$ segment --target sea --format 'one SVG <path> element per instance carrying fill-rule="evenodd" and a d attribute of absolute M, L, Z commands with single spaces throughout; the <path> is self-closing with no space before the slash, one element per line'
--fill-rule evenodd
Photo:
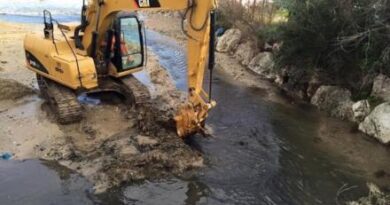
<path fill-rule="evenodd" d="M 0 0 L 0 21 L 14 22 L 25 23 L 39 23 L 43 22 L 43 10 L 47 9 L 52 13 L 53 18 L 61 22 L 70 22 L 79 21 L 82 3 L 82 0 L 66 0 L 62 1 L 56 0 Z"/>

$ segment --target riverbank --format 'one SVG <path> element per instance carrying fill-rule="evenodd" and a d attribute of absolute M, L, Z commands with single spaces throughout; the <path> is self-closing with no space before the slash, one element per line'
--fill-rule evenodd
<path fill-rule="evenodd" d="M 25 59 L 23 45 L 23 39 L 26 34 L 40 34 L 42 30 L 42 25 L 0 22 L 1 29 L 0 34 L 0 91 L 2 96 L 0 100 L 0 152 L 12 153 L 14 160 L 33 159 L 42 159 L 55 161 L 81 174 L 94 184 L 94 190 L 98 193 L 127 182 L 141 181 L 147 179 L 156 179 L 174 175 L 177 176 L 203 166 L 203 158 L 201 154 L 182 142 L 175 132 L 160 125 L 157 120 L 171 115 L 183 98 L 183 94 L 176 90 L 174 83 L 167 72 L 161 68 L 156 57 L 150 52 L 148 67 L 145 72 L 153 85 L 150 89 L 154 103 L 148 112 L 152 113 L 159 117 L 151 116 L 148 122 L 139 126 L 140 121 L 137 111 L 123 105 L 117 97 L 111 95 L 109 101 L 97 99 L 87 99 L 83 101 L 84 118 L 79 124 L 65 125 L 60 125 L 55 122 L 47 104 L 39 96 L 34 73 L 26 69 L 24 65 Z M 92 104 L 87 101 L 92 100 Z"/>
<path fill-rule="evenodd" d="M 293 66 L 287 66 L 279 69 L 275 61 L 275 57 L 281 45 L 277 43 L 270 45 L 265 42 L 263 47 L 259 48 L 250 37 L 244 37 L 242 31 L 238 29 L 231 29 L 226 31 L 224 35 L 220 37 L 217 46 L 217 51 L 225 54 L 234 59 L 251 72 L 265 80 L 271 82 L 281 90 L 294 99 L 309 103 L 315 106 L 320 110 L 333 117 L 348 121 L 355 123 L 360 131 L 373 137 L 383 144 L 388 144 L 390 141 L 390 126 L 389 122 L 390 116 L 390 105 L 389 101 L 390 97 L 390 78 L 382 74 L 376 74 L 372 79 L 371 92 L 368 98 L 355 100 L 351 91 L 344 87 L 338 85 L 344 82 L 337 82 L 319 69 L 314 69 L 310 71 L 299 69 Z"/>
<path fill-rule="evenodd" d="M 316 128 L 316 137 L 310 140 L 316 141 L 316 148 L 337 158 L 347 159 L 348 163 L 345 165 L 353 169 L 353 167 L 358 166 L 365 177 L 370 178 L 383 187 L 387 188 L 390 183 L 390 173 L 386 170 L 390 170 L 390 164 L 387 162 L 390 155 L 390 150 L 385 146 L 381 145 L 363 133 L 360 133 L 354 123 L 346 122 L 340 119 L 336 119 L 323 112 L 319 112 L 315 120 L 319 122 L 320 126 Z M 264 99 L 271 102 L 281 104 L 290 108 L 305 107 L 311 108 L 304 99 L 291 94 L 279 84 L 283 79 L 277 78 L 275 83 L 267 78 L 272 73 L 266 72 L 262 76 L 241 63 L 237 56 L 224 52 L 218 52 L 216 55 L 216 68 L 233 84 L 250 88 L 260 90 Z M 177 15 L 172 14 L 151 13 L 146 20 L 148 28 L 165 34 L 180 41 L 180 45 L 185 45 L 185 35 L 181 32 L 180 19 Z M 381 180 L 376 181 L 375 177 L 385 173 L 385 177 L 380 177 Z M 270 62 L 264 61 L 260 66 L 270 65 Z M 156 22 L 169 22 L 170 27 L 165 24 Z M 224 102 L 218 102 L 223 106 Z M 377 170 L 378 166 L 383 168 Z M 241 56 L 248 57 L 246 54 Z M 309 130 L 314 128 L 305 128 Z"/>
<path fill-rule="evenodd" d="M 383 75 L 379 75 L 370 78 L 373 81 L 372 92 L 369 98 L 365 99 L 354 100 L 351 91 L 340 86 L 335 86 L 330 76 L 323 75 L 314 69 L 314 72 L 305 72 L 293 67 L 278 69 L 275 64 L 273 57 L 275 52 L 277 52 L 281 45 L 276 43 L 272 45 L 265 43 L 264 47 L 258 48 L 257 43 L 246 36 L 238 29 L 229 29 L 223 36 L 219 37 L 217 48 L 216 61 L 218 66 L 226 72 L 230 74 L 234 79 L 243 83 L 250 87 L 255 87 L 269 91 L 267 97 L 270 100 L 277 102 L 283 102 L 284 98 L 280 98 L 275 93 L 281 92 L 290 97 L 297 103 L 308 103 L 313 105 L 325 113 L 332 117 L 352 122 L 362 132 L 372 137 L 382 144 L 390 144 L 390 106 L 389 102 L 390 96 L 390 78 Z M 185 35 L 181 32 L 180 15 L 174 14 L 151 13 L 147 21 L 151 28 L 179 40 L 183 46 L 184 44 Z M 162 19 L 160 24 L 154 22 L 154 19 Z M 163 21 L 168 21 L 170 26 L 166 26 Z"/>

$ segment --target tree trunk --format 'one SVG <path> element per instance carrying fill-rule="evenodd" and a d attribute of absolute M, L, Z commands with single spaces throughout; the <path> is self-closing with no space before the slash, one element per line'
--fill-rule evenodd
<path fill-rule="evenodd" d="M 257 0 L 253 0 L 252 9 L 251 16 L 253 21 L 254 19 L 255 21 L 255 16 L 256 10 Z"/>

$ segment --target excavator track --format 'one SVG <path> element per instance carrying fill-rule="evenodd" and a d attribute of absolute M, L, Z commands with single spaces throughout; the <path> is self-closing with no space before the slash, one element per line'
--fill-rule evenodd
<path fill-rule="evenodd" d="M 130 75 L 121 79 L 121 81 L 131 94 L 133 99 L 132 100 L 135 106 L 138 107 L 142 106 L 147 105 L 151 102 L 151 96 L 149 91 L 148 88 L 132 75 Z"/>
<path fill-rule="evenodd" d="M 42 76 L 37 74 L 37 79 L 38 85 L 42 95 L 48 102 L 52 111 L 54 112 L 56 119 L 60 124 L 68 124 L 78 122 L 82 119 L 82 107 L 78 101 L 75 93 L 71 90 L 48 79 Z"/>
<path fill-rule="evenodd" d="M 133 106 L 136 108 L 138 115 L 137 119 L 138 121 L 138 126 L 142 131 L 147 132 L 151 131 L 156 125 L 155 123 L 156 117 L 155 115 L 157 114 L 152 105 L 151 100 L 151 96 L 148 88 L 137 79 L 131 75 L 121 79 L 121 81 L 128 91 L 131 92 Z"/>

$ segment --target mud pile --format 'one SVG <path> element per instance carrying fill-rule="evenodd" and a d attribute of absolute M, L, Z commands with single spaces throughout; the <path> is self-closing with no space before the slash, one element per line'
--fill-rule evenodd
<path fill-rule="evenodd" d="M 112 187 L 122 184 L 148 179 L 155 179 L 171 175 L 180 175 L 190 170 L 203 166 L 203 159 L 201 155 L 183 142 L 175 133 L 172 119 L 176 109 L 185 98 L 182 92 L 177 91 L 168 73 L 161 67 L 153 55 L 149 60 L 147 70 L 153 86 L 149 86 L 152 96 L 151 104 L 136 108 L 130 108 L 120 105 L 85 106 L 86 117 L 80 124 L 60 126 L 65 136 L 61 136 L 35 147 L 37 155 L 47 160 L 55 160 L 79 173 L 95 184 L 95 193 L 101 193 Z"/>
<path fill-rule="evenodd" d="M 4 79 L 0 78 L 0 100 L 14 100 L 30 95 L 34 94 L 34 91 L 30 88 L 14 80 L 8 79 Z M 1 67 L 0 69 L 1 71 Z"/>

